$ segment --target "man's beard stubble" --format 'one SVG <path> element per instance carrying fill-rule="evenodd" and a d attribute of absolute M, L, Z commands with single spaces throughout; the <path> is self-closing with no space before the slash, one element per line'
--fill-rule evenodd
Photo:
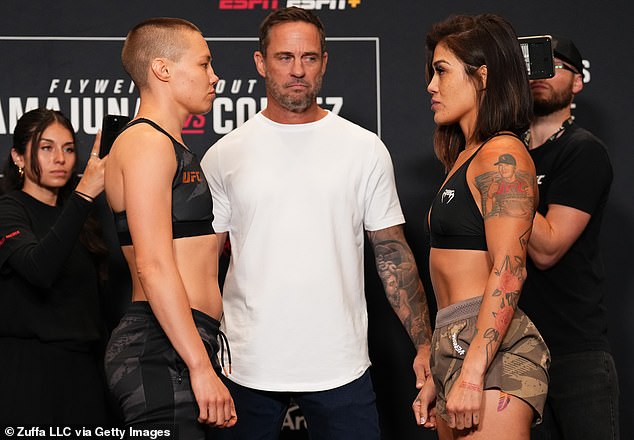
<path fill-rule="evenodd" d="M 306 86 L 310 85 L 302 79 L 299 79 L 292 82 L 287 82 L 281 86 L 277 83 L 272 81 L 266 81 L 266 87 L 272 98 L 280 105 L 284 108 L 294 113 L 301 113 L 310 107 L 315 100 L 321 89 L 322 85 L 322 78 L 321 76 L 315 79 L 315 83 L 312 89 L 308 89 L 306 94 L 295 96 L 291 94 L 285 94 L 284 89 L 294 84 L 301 84 Z"/>
<path fill-rule="evenodd" d="M 573 98 L 573 94 L 571 89 L 568 88 L 559 92 L 554 90 L 550 98 L 535 98 L 534 96 L 533 109 L 534 115 L 538 117 L 546 116 L 563 109 L 567 107 L 571 104 Z"/>

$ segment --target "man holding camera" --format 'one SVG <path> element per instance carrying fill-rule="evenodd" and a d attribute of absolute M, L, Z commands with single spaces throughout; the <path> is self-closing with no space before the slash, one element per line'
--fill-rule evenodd
<path fill-rule="evenodd" d="M 555 73 L 553 78 L 530 81 L 534 102 L 534 118 L 525 136 L 525 140 L 535 164 L 540 196 L 538 212 L 535 216 L 531 238 L 528 244 L 527 278 L 520 304 L 539 329 L 551 351 L 550 382 L 543 423 L 534 430 L 532 438 L 545 439 L 614 439 L 618 438 L 618 387 L 617 376 L 608 341 L 603 264 L 599 250 L 599 232 L 613 176 L 610 161 L 604 144 L 588 131 L 575 124 L 570 112 L 574 96 L 583 89 L 583 64 L 581 55 L 572 41 L 562 37 L 553 37 Z"/>

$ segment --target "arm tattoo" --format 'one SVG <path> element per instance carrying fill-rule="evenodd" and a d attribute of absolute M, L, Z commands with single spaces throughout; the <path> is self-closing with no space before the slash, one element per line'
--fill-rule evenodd
<path fill-rule="evenodd" d="M 531 219 L 534 212 L 533 178 L 530 173 L 516 169 L 516 159 L 510 154 L 502 154 L 494 165 L 498 166 L 498 171 L 490 171 L 475 177 L 475 184 L 481 196 L 482 216 L 486 219 L 497 216 L 505 216 Z"/>
<path fill-rule="evenodd" d="M 522 285 L 524 281 L 525 265 L 523 259 L 518 256 L 514 256 L 515 265 L 508 254 L 504 259 L 500 268 L 495 268 L 494 273 L 499 279 L 497 286 L 492 293 L 493 297 L 499 298 L 499 310 L 492 312 L 495 319 L 495 325 L 484 332 L 484 337 L 487 341 L 486 348 L 487 363 L 492 360 L 497 348 L 497 343 L 500 338 L 500 333 L 505 333 L 511 322 L 517 308 Z"/>
<path fill-rule="evenodd" d="M 409 247 L 403 238 L 402 233 L 392 234 L 388 237 L 380 231 L 367 232 L 374 251 L 377 270 L 389 302 L 407 331 L 415 346 L 431 343 L 431 328 L 426 298 L 413 255 Z"/>
<path fill-rule="evenodd" d="M 530 227 L 523 233 L 522 234 L 519 239 L 520 245 L 523 250 L 528 248 L 528 243 L 532 230 L 532 222 Z"/>
<path fill-rule="evenodd" d="M 507 255 L 504 259 L 502 266 L 498 269 L 494 269 L 494 273 L 499 278 L 498 287 L 493 291 L 492 296 L 497 297 L 502 295 L 500 307 L 502 309 L 507 306 L 512 307 L 513 311 L 517 308 L 521 287 L 524 281 L 524 275 L 525 265 L 522 259 L 517 256 L 514 259 L 516 264 L 511 263 L 511 258 Z"/>
<path fill-rule="evenodd" d="M 466 390 L 475 391 L 482 391 L 482 387 L 476 384 L 464 381 L 460 381 L 462 382 L 459 385 L 459 387 Z"/>
<path fill-rule="evenodd" d="M 495 355 L 497 347 L 497 343 L 499 339 L 499 332 L 494 328 L 489 328 L 484 332 L 483 337 L 487 340 L 486 345 L 486 364 L 489 365 Z"/>

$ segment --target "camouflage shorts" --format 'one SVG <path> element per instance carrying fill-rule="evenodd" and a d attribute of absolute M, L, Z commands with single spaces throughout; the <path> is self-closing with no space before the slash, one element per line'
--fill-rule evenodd
<path fill-rule="evenodd" d="M 535 422 L 540 424 L 548 388 L 548 367 L 550 363 L 550 355 L 547 346 L 533 323 L 521 310 L 517 309 L 506 334 L 496 354 L 485 375 L 484 382 L 484 389 L 497 389 L 524 400 L 535 410 Z M 482 297 L 476 297 L 449 306 L 439 311 L 436 320 L 436 327 L 432 338 L 431 369 L 437 393 L 436 409 L 439 415 L 446 419 L 446 397 L 459 375 L 466 352 L 475 333 L 477 317 L 479 312 Z"/>
<path fill-rule="evenodd" d="M 125 426 L 134 426 L 146 424 L 176 425 L 180 439 L 195 440 L 207 438 L 209 428 L 197 422 L 198 406 L 191 386 L 188 368 L 171 344 L 147 302 L 139 301 L 132 303 L 118 325 L 113 331 L 105 353 L 105 371 L 109 388 L 112 396 L 119 405 Z M 221 374 L 217 356 L 219 349 L 219 321 L 199 311 L 192 309 L 192 316 L 203 343 L 217 374 Z"/>

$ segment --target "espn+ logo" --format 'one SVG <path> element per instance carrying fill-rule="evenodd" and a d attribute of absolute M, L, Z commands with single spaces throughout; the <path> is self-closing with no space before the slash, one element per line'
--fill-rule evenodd
<path fill-rule="evenodd" d="M 361 3 L 361 0 L 280 0 L 219 0 L 219 9 L 224 10 L 230 10 L 277 9 L 280 7 L 290 7 L 294 6 L 310 10 L 319 10 L 323 9 L 338 10 L 345 10 L 347 6 L 355 8 Z"/>

